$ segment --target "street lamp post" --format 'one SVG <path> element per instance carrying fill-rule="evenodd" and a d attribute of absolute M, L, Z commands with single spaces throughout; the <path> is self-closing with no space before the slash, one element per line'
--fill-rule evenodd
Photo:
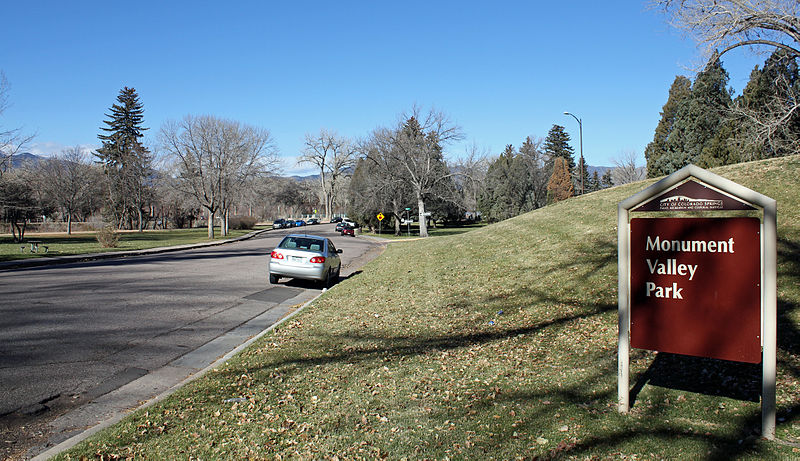
<path fill-rule="evenodd" d="M 579 167 L 580 185 L 581 195 L 585 194 L 584 185 L 584 176 L 583 172 L 584 164 L 582 134 L 582 122 L 580 118 L 569 112 L 564 111 L 564 115 L 568 115 L 573 117 L 578 122 L 579 126 L 580 150 L 580 162 Z"/>

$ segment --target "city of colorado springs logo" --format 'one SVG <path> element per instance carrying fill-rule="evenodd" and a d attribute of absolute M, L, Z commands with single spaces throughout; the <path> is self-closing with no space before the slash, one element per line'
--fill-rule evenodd
<path fill-rule="evenodd" d="M 718 210 L 723 209 L 723 200 L 707 199 L 697 199 L 681 195 L 664 198 L 659 203 L 659 209 L 662 211 L 673 211 L 696 210 Z"/>

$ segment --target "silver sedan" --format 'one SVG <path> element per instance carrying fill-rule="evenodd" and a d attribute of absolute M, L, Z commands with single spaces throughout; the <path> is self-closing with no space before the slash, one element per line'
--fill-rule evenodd
<path fill-rule="evenodd" d="M 283 238 L 279 245 L 272 251 L 269 264 L 269 279 L 271 284 L 276 284 L 281 277 L 287 277 L 318 281 L 322 282 L 324 287 L 329 287 L 338 281 L 341 268 L 341 261 L 339 255 L 342 251 L 336 249 L 331 239 L 314 235 L 298 234 L 290 234 Z"/>

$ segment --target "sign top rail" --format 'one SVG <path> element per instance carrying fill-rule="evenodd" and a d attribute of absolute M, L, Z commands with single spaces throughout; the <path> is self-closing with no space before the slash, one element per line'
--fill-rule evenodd
<path fill-rule="evenodd" d="M 618 208 L 619 212 L 703 210 L 701 211 L 731 210 L 775 210 L 776 206 L 775 200 L 716 174 L 690 164 L 619 203 Z"/>

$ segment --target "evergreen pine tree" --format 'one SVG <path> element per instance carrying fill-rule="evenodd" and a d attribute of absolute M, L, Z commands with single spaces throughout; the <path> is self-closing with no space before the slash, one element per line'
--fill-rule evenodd
<path fill-rule="evenodd" d="M 670 88 L 667 102 L 662 106 L 661 118 L 655 130 L 653 141 L 646 146 L 645 153 L 648 177 L 655 177 L 661 174 L 657 169 L 658 159 L 667 154 L 666 140 L 672 132 L 679 108 L 686 103 L 691 93 L 691 82 L 687 77 L 677 75 Z"/>
<path fill-rule="evenodd" d="M 544 141 L 544 149 L 547 161 L 547 169 L 551 171 L 554 164 L 554 160 L 559 157 L 565 159 L 571 177 L 574 173 L 576 166 L 574 155 L 574 150 L 569 144 L 570 138 L 564 127 L 559 125 L 553 125 Z"/>
<path fill-rule="evenodd" d="M 507 219 L 514 216 L 512 196 L 509 178 L 511 174 L 515 153 L 512 146 L 508 145 L 498 158 L 490 164 L 486 176 L 484 191 L 479 198 L 478 203 L 478 207 L 484 217 L 490 221 L 497 221 Z"/>
<path fill-rule="evenodd" d="M 593 192 L 601 189 L 600 178 L 597 170 L 595 170 L 589 180 L 587 188 L 587 193 L 589 192 Z"/>
<path fill-rule="evenodd" d="M 725 114 L 731 103 L 731 93 L 727 86 L 729 77 L 720 60 L 715 58 L 707 64 L 704 70 L 697 75 L 688 100 L 678 108 L 673 128 L 666 141 L 666 153 L 653 161 L 653 174 L 658 175 L 669 174 L 690 163 L 698 163 L 711 164 L 729 156 L 726 145 L 712 142 L 725 122 Z"/>
<path fill-rule="evenodd" d="M 148 181 L 152 174 L 152 159 L 149 151 L 142 143 L 143 131 L 148 129 L 143 127 L 143 106 L 134 88 L 123 87 L 117 98 L 118 103 L 111 106 L 111 114 L 105 114 L 110 120 L 104 120 L 106 127 L 101 128 L 106 134 L 97 135 L 103 145 L 94 153 L 108 178 L 108 200 L 110 209 L 117 221 L 118 226 L 132 228 L 135 219 L 140 232 L 144 225 L 144 207 L 150 199 L 150 189 Z"/>
<path fill-rule="evenodd" d="M 603 188 L 609 188 L 613 186 L 612 169 L 608 169 L 603 175 L 600 181 L 600 187 Z"/>
<path fill-rule="evenodd" d="M 583 184 L 586 193 L 590 192 L 589 185 L 589 178 L 588 167 L 585 163 L 585 158 L 580 158 L 578 162 L 578 167 L 575 173 L 575 179 L 574 183 L 575 185 L 576 195 L 580 194 L 580 185 Z M 581 171 L 583 176 L 583 180 L 581 183 Z"/>

